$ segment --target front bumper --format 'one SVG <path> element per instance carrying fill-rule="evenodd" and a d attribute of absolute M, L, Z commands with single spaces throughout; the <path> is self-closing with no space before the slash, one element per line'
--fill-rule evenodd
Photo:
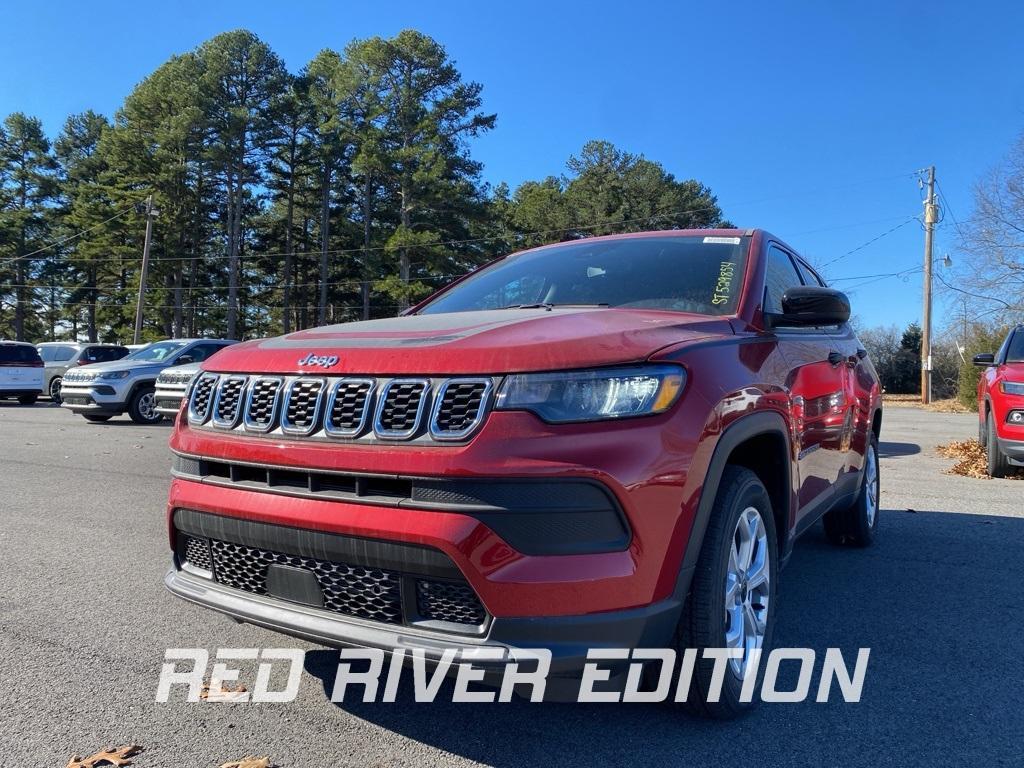
<path fill-rule="evenodd" d="M 63 382 L 61 390 L 62 406 L 76 413 L 119 414 L 124 412 L 127 407 L 124 396 L 115 386 L 105 383 L 98 383 L 80 384 Z"/>
<path fill-rule="evenodd" d="M 552 674 L 570 676 L 582 670 L 590 648 L 663 647 L 672 635 L 682 608 L 682 598 L 677 594 L 666 600 L 639 608 L 595 614 L 549 617 L 492 617 L 485 637 L 476 637 L 399 627 L 332 615 L 325 611 L 262 595 L 255 595 L 222 586 L 173 566 L 165 576 L 165 585 L 171 593 L 185 600 L 222 613 L 234 619 L 332 647 L 359 647 L 380 649 L 388 653 L 401 649 L 422 648 L 428 660 L 437 661 L 446 648 L 550 649 L 552 655 L 551 670 Z"/>
<path fill-rule="evenodd" d="M 1020 466 L 1024 466 L 1024 440 L 1006 439 L 998 437 L 997 440 L 1000 451 L 1014 464 Z"/>

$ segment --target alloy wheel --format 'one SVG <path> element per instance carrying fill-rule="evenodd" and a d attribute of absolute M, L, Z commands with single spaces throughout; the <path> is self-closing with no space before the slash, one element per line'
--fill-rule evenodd
<path fill-rule="evenodd" d="M 730 666 L 735 676 L 743 678 L 751 662 L 751 651 L 762 648 L 767 627 L 770 592 L 770 558 L 766 528 L 759 510 L 750 505 L 740 514 L 731 540 L 726 576 L 724 609 L 726 647 L 742 649 L 742 657 L 730 658 Z"/>

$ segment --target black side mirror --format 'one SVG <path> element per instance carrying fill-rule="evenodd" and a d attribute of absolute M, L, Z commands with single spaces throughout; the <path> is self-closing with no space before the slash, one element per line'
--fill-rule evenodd
<path fill-rule="evenodd" d="M 991 353 L 982 353 L 974 355 L 973 359 L 973 364 L 982 367 L 988 367 L 995 364 L 995 356 Z"/>
<path fill-rule="evenodd" d="M 778 313 L 765 313 L 766 324 L 768 328 L 783 327 L 805 327 L 842 325 L 848 321 L 850 316 L 850 302 L 845 294 L 837 290 L 819 286 L 800 286 L 787 289 L 782 297 L 782 311 Z"/>

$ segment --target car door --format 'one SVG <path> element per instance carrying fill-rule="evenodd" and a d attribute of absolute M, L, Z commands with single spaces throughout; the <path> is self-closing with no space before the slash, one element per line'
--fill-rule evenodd
<path fill-rule="evenodd" d="M 796 446 L 799 477 L 797 528 L 814 520 L 818 511 L 831 500 L 835 485 L 844 470 L 849 442 L 849 372 L 847 356 L 836 348 L 835 333 L 823 328 L 792 328 L 778 327 L 774 329 L 781 352 L 789 367 L 787 382 L 790 397 L 793 438 Z M 788 288 L 804 285 L 794 256 L 780 246 L 772 244 L 769 248 L 766 275 L 765 312 L 781 312 L 783 295 Z"/>

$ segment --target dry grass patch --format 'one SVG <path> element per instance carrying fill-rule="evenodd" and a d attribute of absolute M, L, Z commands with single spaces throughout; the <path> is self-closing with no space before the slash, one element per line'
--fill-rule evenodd
<path fill-rule="evenodd" d="M 902 408 L 918 408 L 934 412 L 949 413 L 973 413 L 955 398 L 935 400 L 928 405 L 923 405 L 920 401 L 920 395 L 890 394 L 884 394 L 883 399 L 884 406 Z"/>

